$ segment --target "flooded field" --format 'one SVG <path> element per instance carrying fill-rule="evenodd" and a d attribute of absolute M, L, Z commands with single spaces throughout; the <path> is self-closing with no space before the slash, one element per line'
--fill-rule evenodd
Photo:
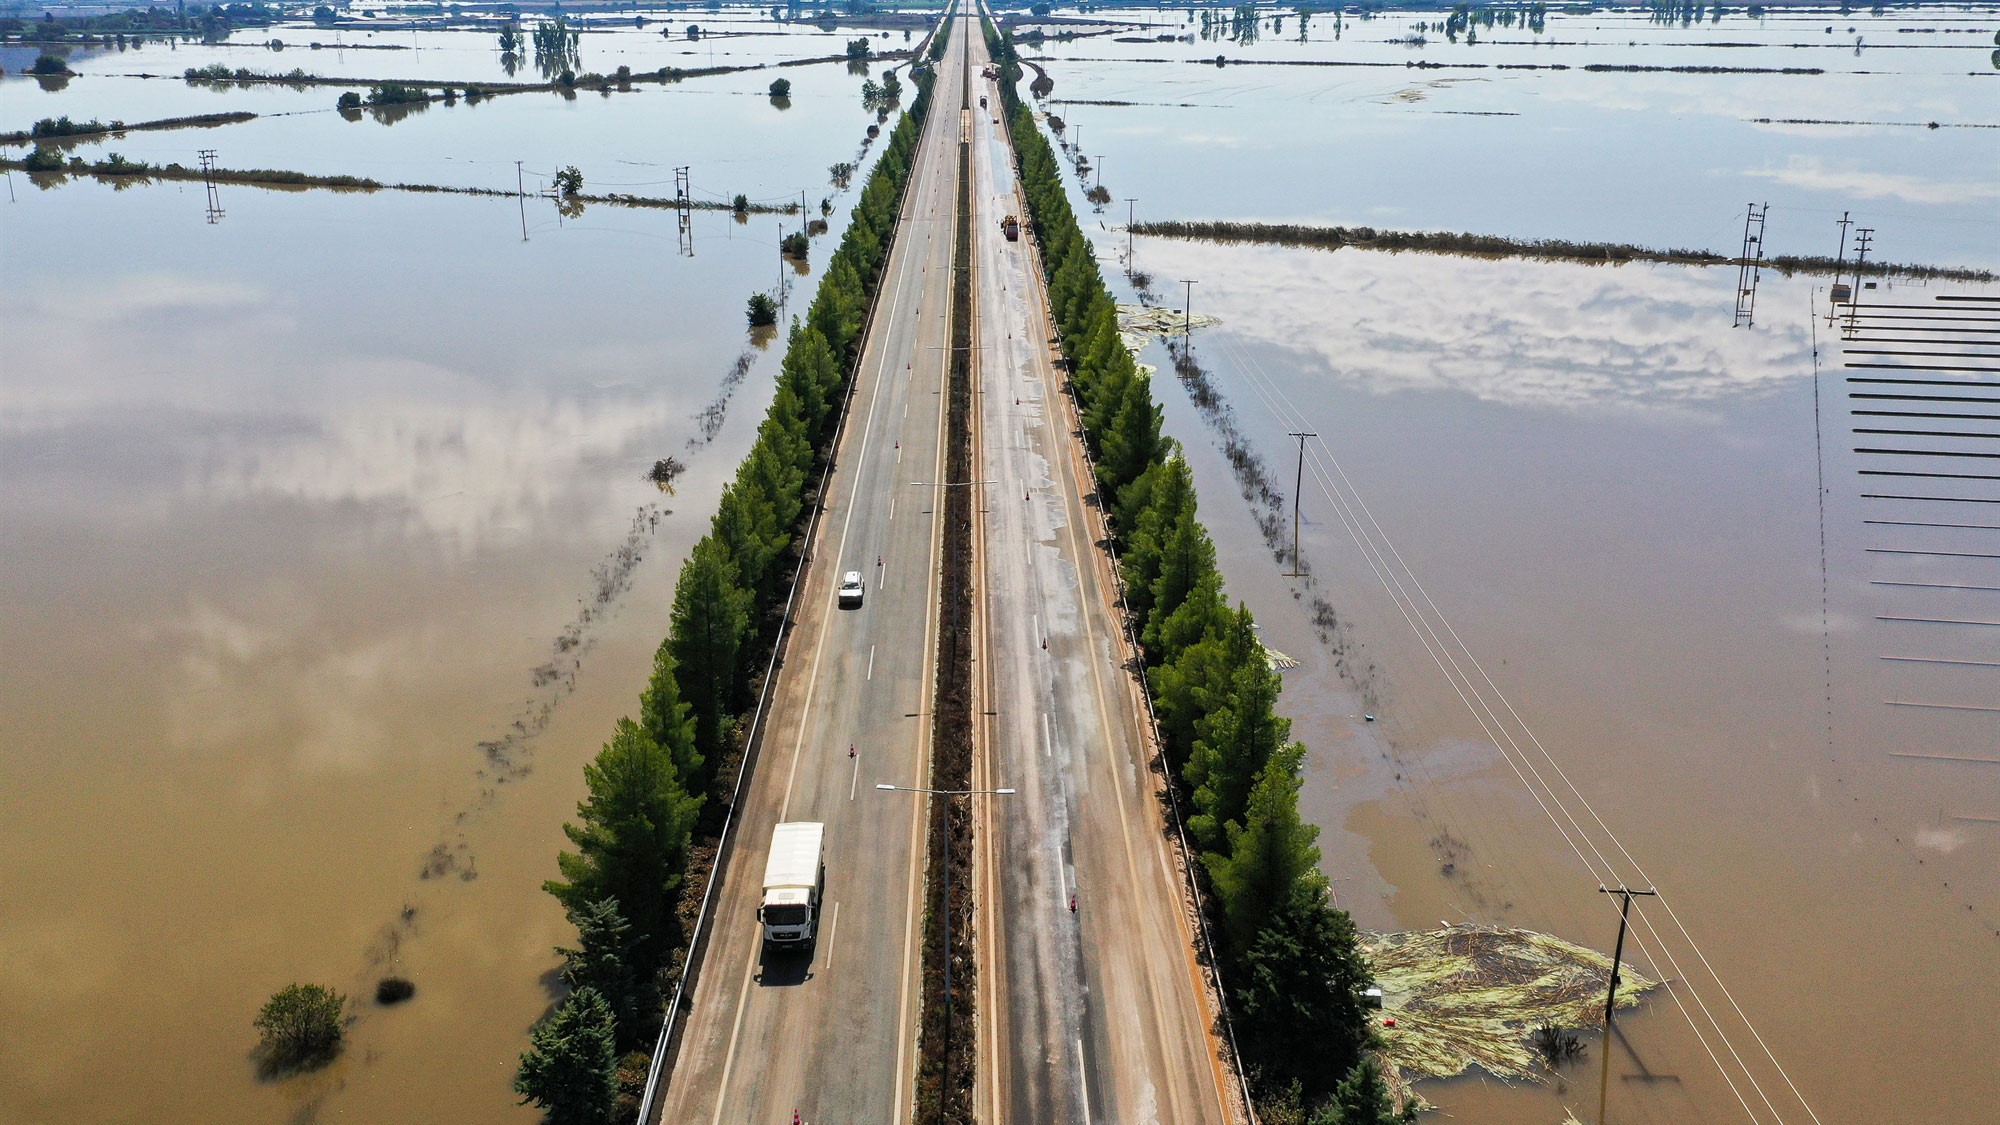
<path fill-rule="evenodd" d="M 1991 10 L 1938 9 L 1890 16 L 1809 12 L 1751 20 L 1735 8 L 1718 22 L 1657 24 L 1640 13 L 1548 14 L 1544 31 L 1479 27 L 1476 42 L 1445 40 L 1442 12 L 1391 14 L 1368 20 L 1313 15 L 1302 43 L 1298 16 L 1264 14 L 1250 39 L 1177 10 L 1126 11 L 1134 23 L 1115 34 L 1022 47 L 1055 84 L 1047 102 L 1113 199 L 1105 221 L 1122 221 L 1132 196 L 1140 219 L 1251 219 L 1612 241 L 1737 252 L 1745 201 L 1770 202 L 1769 253 L 1834 254 L 1843 210 L 1878 228 L 1882 259 L 1993 266 L 2000 258 L 1992 220 L 2000 201 L 2000 110 L 1996 110 Z M 1672 68 L 1721 68 L 1715 73 L 1672 72 Z"/>
<path fill-rule="evenodd" d="M 1126 261 L 1126 198 L 1141 219 L 1254 219 L 1737 250 L 1746 200 L 1771 200 L 1768 253 L 1832 254 L 1850 210 L 1886 261 L 2000 267 L 2000 135 L 1990 7 L 1881 15 L 1809 11 L 1683 23 L 1601 12 L 1445 35 L 1445 12 L 1260 17 L 1257 32 L 1181 10 L 1094 11 L 1106 32 L 1032 48 L 1075 154 L 1109 194 L 1091 233 L 1120 297 L 1207 315 L 1180 369 L 1162 338 L 1146 344 L 1170 431 L 1186 445 L 1230 583 L 1295 667 L 1281 702 L 1311 750 L 1304 796 L 1339 903 L 1377 932 L 1464 922 L 1528 928 L 1608 951 L 1618 920 L 1600 882 L 1660 888 L 1670 906 L 1635 904 L 1634 968 L 1666 985 L 1619 1019 L 1622 1037 L 1545 1086 L 1468 1077 L 1422 1087 L 1453 1119 L 1519 1125 L 1596 1118 L 1601 1095 L 1618 1121 L 1981 1120 L 2000 1096 L 2000 725 L 2000 509 L 1990 335 L 1843 341 L 1819 277 L 1763 275 L 1752 327 L 1732 328 L 1735 268 L 1618 267 L 1137 238 Z M 543 891 L 588 759 L 632 706 L 665 625 L 673 575 L 753 433 L 777 360 L 744 331 L 744 300 L 788 277 L 796 311 L 816 279 L 778 266 L 775 242 L 799 217 L 696 211 L 684 245 L 674 212 L 483 198 L 224 187 L 214 223 L 201 185 L 11 176 L 0 224 L 0 717 L 0 857 L 15 875 L 0 921 L 0 1121 L 533 1121 L 507 1088 L 528 1028 L 552 1003 L 553 946 L 574 935 Z M 492 31 L 293 26 L 242 30 L 223 43 L 73 51 L 66 83 L 21 77 L 34 52 L 0 51 L 0 129 L 58 115 L 128 121 L 245 109 L 255 121 L 78 142 L 76 155 L 309 172 L 509 191 L 578 165 L 588 190 L 669 197 L 684 165 L 698 201 L 835 202 L 821 263 L 848 211 L 828 166 L 869 161 L 859 75 L 838 61 L 596 91 L 522 93 L 350 121 L 333 108 L 344 87 L 188 84 L 190 66 L 459 83 L 543 80 L 530 61 L 503 62 Z M 901 32 L 822 31 L 735 9 L 584 20 L 579 65 L 597 72 L 747 65 L 909 46 Z M 340 1062 L 307 1079 L 260 1083 L 250 1060 L 256 1005 L 295 978 L 367 995 L 390 966 L 417 982 L 415 1003 L 363 1012 Z M 1968 404 L 1919 411 L 1861 362 L 1927 338 Z M 2000 286 L 1889 281 L 1864 299 L 1923 311 Z M 1306 431 L 1300 581 L 1287 570 L 1296 433 Z M 688 464 L 671 496 L 644 477 L 666 455 Z"/>
<path fill-rule="evenodd" d="M 0 1118 L 10 1122 L 532 1121 L 508 1088 L 529 1027 L 552 1003 L 553 947 L 575 935 L 542 889 L 582 788 L 580 771 L 643 686 L 683 552 L 706 524 L 768 401 L 779 348 L 745 330 L 745 299 L 779 285 L 778 215 L 694 211 L 685 255 L 675 212 L 591 206 L 565 218 L 550 201 L 220 187 L 221 217 L 210 223 L 202 185 L 30 177 L 16 170 L 0 227 L 7 282 L 0 294 L 0 585 L 0 708 L 9 736 L 0 763 L 0 858 L 23 875 L 0 906 Z M 691 165 L 696 199 L 836 200 L 830 239 L 843 232 L 847 193 L 827 182 L 830 163 L 870 161 L 857 77 L 836 66 L 791 68 L 793 107 L 774 108 L 757 74 L 569 100 L 547 93 L 430 109 L 387 128 L 333 113 L 334 89 L 210 88 L 86 74 L 53 94 L 11 72 L 0 84 L 0 122 L 13 129 L 53 114 L 138 120 L 189 112 L 309 110 L 219 129 L 130 134 L 73 151 L 183 164 L 213 145 L 224 163 L 512 189 L 516 158 L 533 174 L 579 163 L 592 190 L 672 195 L 674 165 Z M 291 980 L 325 981 L 361 999 L 392 969 L 417 982 L 416 1000 L 393 1010 L 360 1001 L 350 1048 L 329 1071 L 274 1084 L 256 1079 L 250 1019 L 270 992 Z M 228 49 L 147 45 L 144 57 L 191 64 Z M 656 458 L 686 463 L 671 495 L 645 479 Z M 809 299 L 817 274 L 785 267 L 791 310 Z"/>
<path fill-rule="evenodd" d="M 1577 856 L 1513 770 L 1552 758 L 1641 867 L 1612 852 L 1619 877 L 1666 889 L 1712 964 L 1814 1106 L 1964 1117 L 1993 1098 L 1994 1041 L 1983 1032 L 2000 961 L 1999 784 L 1989 764 L 1892 758 L 1897 750 L 1980 757 L 1994 746 L 1991 714 L 1889 707 L 1887 700 L 1993 705 L 1992 667 L 1890 664 L 1885 655 L 1990 662 L 1993 650 L 1978 628 L 1879 621 L 1900 614 L 1990 620 L 1991 559 L 1886 560 L 1867 551 L 1895 547 L 1992 552 L 1992 530 L 1871 527 L 1864 518 L 1992 523 L 1974 505 L 1865 501 L 1837 400 L 1827 415 L 1829 619 L 1821 628 L 1808 287 L 1772 289 L 1769 329 L 1729 330 L 1730 275 L 1352 254 L 1315 262 L 1306 251 L 1224 251 L 1160 245 L 1140 251 L 1147 266 L 1202 279 L 1207 309 L 1224 323 L 1195 344 L 1253 449 L 1282 478 L 1297 430 L 1316 430 L 1347 475 L 1329 474 L 1344 509 L 1307 479 L 1303 549 L 1343 626 L 1330 645 L 1299 614 L 1202 421 L 1181 397 L 1167 396 L 1170 424 L 1190 445 L 1235 592 L 1260 612 L 1270 644 L 1301 659 L 1284 696 L 1313 752 L 1304 805 L 1328 830 L 1324 867 L 1362 925 L 1387 930 L 1469 920 L 1520 924 L 1608 947 L 1616 922 L 1595 890 L 1604 875 Z M 1734 1102 L 1679 1010 L 1658 998 L 1623 1024 L 1632 1048 L 1613 1055 L 1622 1120 L 1686 1121 Z M 1460 1082 L 1430 1094 L 1459 1117 L 1526 1122 L 1560 1117 L 1550 1096 Z M 1335 317 L 1278 298 L 1308 272 L 1337 297 Z M 1874 581 L 1918 578 L 1971 585 L 1920 601 Z M 1712 1004 L 1721 992 L 1678 939 L 1678 957 Z M 1756 1044 L 1732 1018 L 1726 1026 L 1741 1050 Z M 1893 1027 L 1894 1047 L 1856 1048 Z M 1650 976 L 1682 975 L 1642 954 Z M 1642 1071 L 1675 1075 L 1673 1083 L 1638 1083 Z"/>
<path fill-rule="evenodd" d="M 1158 26 L 1042 48 L 1074 160 L 1073 203 L 1101 179 L 1110 198 L 1092 235 L 1122 300 L 1152 304 L 1211 318 L 1182 358 L 1158 335 L 1146 347 L 1171 429 L 1187 446 L 1233 593 L 1256 610 L 1269 645 L 1298 659 L 1282 701 L 1311 752 L 1301 808 L 1323 827 L 1323 869 L 1362 927 L 1390 932 L 1466 922 L 1542 930 L 1609 951 L 1618 917 L 1601 884 L 1660 889 L 1665 904 L 1634 903 L 1633 967 L 1668 986 L 1621 1020 L 1607 1071 L 1600 1037 L 1587 1036 L 1585 1058 L 1543 1085 L 1469 1076 L 1420 1088 L 1455 1119 L 1514 1123 L 1608 1116 L 1625 1121 L 1975 1119 L 2000 1095 L 1989 1015 L 2000 1002 L 2000 766 L 1992 762 L 2000 684 L 1992 640 L 2000 533 L 1995 505 L 1991 284 L 1886 282 L 1863 300 L 1919 318 L 1888 329 L 1828 322 L 1827 277 L 1762 277 L 1753 326 L 1733 329 L 1736 269 L 1572 264 L 1135 238 L 1122 231 L 1128 195 L 1141 219 L 1258 219 L 1736 250 L 1745 199 L 1772 200 L 1767 253 L 1833 253 L 1843 210 L 1893 234 L 1888 259 L 1990 267 L 1998 259 L 1988 10 L 1893 19 L 1815 13 L 1687 27 L 1598 12 L 1464 43 L 1397 44 L 1441 12 L 1311 24 L 1244 43 L 1179 12 L 1131 14 Z M 1824 68 L 1824 75 L 1583 71 L 1591 64 Z M 1305 432 L 1301 551 L 1310 579 L 1289 578 L 1297 434 Z M 1828 20 L 1895 51 L 1820 46 Z M 1240 66 L 1238 62 L 1393 61 L 1396 67 Z M 1187 41 L 1119 43 L 1154 32 Z"/>

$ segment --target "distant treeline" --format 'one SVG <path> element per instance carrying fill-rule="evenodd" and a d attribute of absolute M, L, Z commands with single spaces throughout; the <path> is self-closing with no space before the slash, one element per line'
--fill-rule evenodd
<path fill-rule="evenodd" d="M 82 139 L 140 131 L 213 127 L 252 120 L 258 115 L 245 111 L 177 117 L 129 124 L 120 121 L 104 122 L 96 120 L 76 122 L 65 116 L 37 121 L 29 130 L 0 134 L 0 145 L 14 144 L 75 138 Z"/>
<path fill-rule="evenodd" d="M 1558 239 L 1524 239 L 1466 233 L 1394 231 L 1373 228 L 1220 221 L 1157 221 L 1132 224 L 1134 234 L 1216 242 L 1270 244 L 1335 250 L 1347 247 L 1394 252 L 1408 251 L 1498 258 L 1513 257 L 1600 264 L 1643 262 L 1702 266 L 1735 265 L 1739 258 L 1706 250 L 1651 248 L 1622 243 L 1573 241 Z M 1861 271 L 1873 275 L 1985 282 L 1995 280 L 1994 272 L 1971 268 L 1868 261 Z M 1840 268 L 1852 273 L 1856 265 L 1822 255 L 1779 255 L 1765 259 L 1764 265 L 1783 273 L 1831 274 Z"/>
<path fill-rule="evenodd" d="M 1334 68 L 1390 68 L 1414 70 L 1477 70 L 1486 69 L 1518 71 L 1654 72 L 1696 74 L 1751 74 L 1824 75 L 1823 68 L 1803 67 L 1791 68 L 1678 65 L 1674 66 L 1653 65 L 1532 63 L 1437 62 L 1419 59 L 1396 61 L 1232 58 L 1219 54 L 1212 59 L 1162 58 L 1142 58 L 1122 59 L 1074 57 L 1046 60 L 1074 63 L 1150 63 L 1224 67 L 1237 66 L 1327 67 Z"/>
<path fill-rule="evenodd" d="M 1297 807 L 1305 748 L 1274 708 L 1282 682 L 1267 660 L 1250 609 L 1227 598 L 1214 544 L 1199 518 L 1192 472 L 1177 443 L 1162 432 L 1162 411 L 1119 333 L 1116 305 L 1065 193 L 1063 166 L 1014 90 L 1021 73 L 1010 38 L 987 26 L 987 44 L 1002 68 L 1002 96 L 1063 353 L 1117 550 L 1124 599 L 1141 646 L 1171 786 L 1192 811 L 1186 821 L 1195 875 L 1211 889 L 1204 901 L 1218 929 L 1217 949 L 1243 1067 L 1263 1119 L 1371 1125 L 1396 1118 L 1372 1059 L 1370 1022 L 1361 994 L 1370 979 L 1349 916 L 1332 904 L 1327 881 L 1318 870 L 1317 828 L 1303 821 Z"/>
<path fill-rule="evenodd" d="M 756 734 L 745 723 L 764 688 L 767 663 L 781 638 L 787 601 L 838 432 L 869 302 L 889 247 L 900 195 L 910 172 L 931 86 L 925 77 L 910 111 L 897 122 L 803 319 L 794 319 L 771 405 L 735 478 L 724 490 L 708 533 L 692 547 L 676 582 L 667 632 L 633 718 L 619 719 L 605 748 L 584 770 L 588 793 L 565 832 L 575 849 L 558 855 L 559 877 L 546 884 L 579 932 L 578 949 L 563 949 L 562 977 L 573 990 L 533 1034 L 515 1081 L 516 1092 L 565 1121 L 635 1121 L 654 1039 L 668 1013 L 662 1007 L 686 970 L 693 930 L 712 878 L 719 874 L 720 832 Z"/>
<path fill-rule="evenodd" d="M 0 168 L 58 176 L 84 176 L 172 181 L 199 181 L 288 189 L 323 188 L 364 192 L 385 191 L 515 198 L 516 190 L 404 182 L 385 182 L 367 177 L 347 175 L 321 175 L 288 170 L 217 168 L 208 173 L 176 163 L 161 165 L 129 160 L 114 152 L 97 161 L 65 156 L 57 149 L 39 143 L 23 160 L 0 159 Z M 574 202 L 655 209 L 677 209 L 684 204 L 675 198 L 614 193 L 596 194 L 578 191 L 565 197 Z M 798 203 L 772 204 L 696 199 L 685 202 L 687 209 L 737 213 L 798 214 Z"/>

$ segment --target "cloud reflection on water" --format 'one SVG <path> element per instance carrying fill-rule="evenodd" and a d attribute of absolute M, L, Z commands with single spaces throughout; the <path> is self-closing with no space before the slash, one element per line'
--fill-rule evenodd
<path fill-rule="evenodd" d="M 1152 239 L 1141 251 L 1141 262 L 1158 276 L 1199 277 L 1206 311 L 1221 316 L 1226 331 L 1303 353 L 1335 379 L 1380 394 L 1408 391 L 1453 391 L 1512 406 L 1567 410 L 1614 408 L 1684 409 L 1773 388 L 1809 374 L 1809 333 L 1791 288 L 1768 275 L 1757 328 L 1730 330 L 1734 270 L 1479 260 L 1435 255 L 1215 246 Z"/>

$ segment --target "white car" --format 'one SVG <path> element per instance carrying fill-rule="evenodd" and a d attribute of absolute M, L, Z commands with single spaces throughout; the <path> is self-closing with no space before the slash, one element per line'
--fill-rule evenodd
<path fill-rule="evenodd" d="M 838 593 L 838 603 L 841 608 L 860 607 L 864 601 L 865 585 L 859 571 L 849 571 L 844 574 Z"/>

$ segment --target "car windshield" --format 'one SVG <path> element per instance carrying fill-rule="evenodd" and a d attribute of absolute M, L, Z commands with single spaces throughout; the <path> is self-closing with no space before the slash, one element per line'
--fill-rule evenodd
<path fill-rule="evenodd" d="M 808 919 L 808 906 L 801 904 L 780 904 L 765 907 L 764 920 L 767 924 L 775 926 L 795 926 L 803 924 Z"/>

